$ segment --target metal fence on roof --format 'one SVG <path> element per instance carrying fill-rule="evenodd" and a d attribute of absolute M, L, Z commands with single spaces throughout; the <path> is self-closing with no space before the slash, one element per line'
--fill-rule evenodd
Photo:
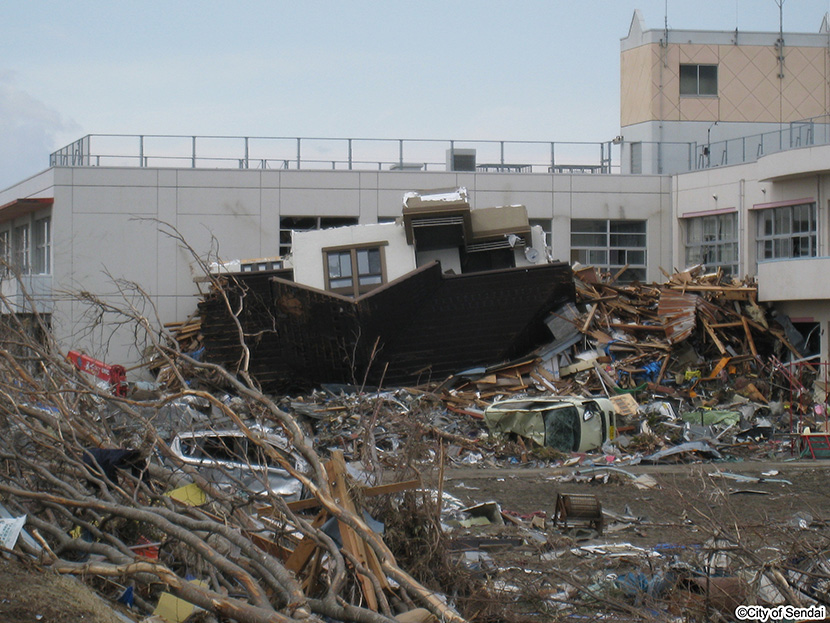
<path fill-rule="evenodd" d="M 606 173 L 619 172 L 619 150 L 614 143 L 464 140 L 266 137 L 89 134 L 53 153 L 50 159 L 50 166 L 114 166 L 195 168 L 294 169 L 432 171 L 461 170 L 522 173 L 555 172 Z"/>
<path fill-rule="evenodd" d="M 631 157 L 634 144 L 620 140 L 600 142 L 499 141 L 483 140 L 251 137 L 165 135 L 88 134 L 50 155 L 50 166 L 98 166 L 259 169 L 264 170 L 313 170 L 470 171 L 504 173 L 571 173 L 610 174 L 624 171 L 621 163 L 624 150 Z M 781 125 L 778 130 L 713 142 L 637 142 L 638 156 L 644 156 L 642 168 L 631 166 L 624 172 L 637 173 L 649 171 L 672 174 L 755 161 L 764 155 L 806 146 L 830 144 L 830 115 Z"/>

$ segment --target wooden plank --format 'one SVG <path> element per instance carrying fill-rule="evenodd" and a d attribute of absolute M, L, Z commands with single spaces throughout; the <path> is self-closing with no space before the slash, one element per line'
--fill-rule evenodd
<path fill-rule="evenodd" d="M 721 354 L 725 356 L 728 354 L 725 347 L 717 336 L 714 331 L 706 320 L 703 320 L 703 324 L 704 328 L 709 335 Z"/>
<path fill-rule="evenodd" d="M 293 553 L 277 543 L 258 534 L 253 532 L 245 531 L 245 535 L 261 550 L 277 558 L 282 561 L 285 561 L 289 559 Z"/>
<path fill-rule="evenodd" d="M 317 544 L 311 537 L 305 536 L 303 538 L 285 562 L 285 567 L 298 575 L 305 567 L 317 549 Z M 312 523 L 312 527 L 317 528 L 323 525 L 328 518 L 328 512 L 324 510 L 317 515 Z"/>
<path fill-rule="evenodd" d="M 592 306 L 590 311 L 580 331 L 583 333 L 587 332 L 594 317 L 598 308 L 599 304 L 595 302 Z"/>
<path fill-rule="evenodd" d="M 710 325 L 713 329 L 730 328 L 734 328 L 744 326 L 744 322 L 735 321 L 737 322 L 716 323 Z"/>
<path fill-rule="evenodd" d="M 660 385 L 667 369 L 670 358 L 670 356 L 666 355 L 663 360 L 658 376 L 655 382 L 656 385 Z"/>
<path fill-rule="evenodd" d="M 741 316 L 741 321 L 747 340 L 748 344 L 753 356 L 757 358 L 758 354 L 756 346 L 750 330 L 749 323 L 746 317 Z"/>
<path fill-rule="evenodd" d="M 732 358 L 727 356 L 726 357 L 722 357 L 713 369 L 711 373 L 708 377 L 702 378 L 699 380 L 703 381 L 716 380 L 719 374 L 726 366 Z"/>
<path fill-rule="evenodd" d="M 609 326 L 616 329 L 627 330 L 648 331 L 652 332 L 665 333 L 665 327 L 662 325 L 649 325 L 635 324 L 615 323 L 611 323 Z"/>
<path fill-rule="evenodd" d="M 337 501 L 341 507 L 353 515 L 357 516 L 356 508 L 349 494 L 345 478 L 346 470 L 344 456 L 341 450 L 332 451 L 330 483 Z M 370 557 L 373 553 L 348 524 L 338 522 L 343 549 L 349 552 L 365 569 L 370 570 Z M 355 575 L 366 601 L 367 607 L 373 611 L 377 612 L 379 603 L 373 584 L 367 576 L 355 571 Z M 383 576 L 376 578 L 380 581 Z M 380 566 L 375 559 L 376 566 Z"/>

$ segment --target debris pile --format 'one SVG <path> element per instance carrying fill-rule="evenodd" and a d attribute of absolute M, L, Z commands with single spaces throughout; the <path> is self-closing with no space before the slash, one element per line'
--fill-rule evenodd
<path fill-rule="evenodd" d="M 816 606 L 827 603 L 826 506 L 765 508 L 759 501 L 785 497 L 793 482 L 770 468 L 757 476 L 724 466 L 829 454 L 825 364 L 814 363 L 786 319 L 757 304 L 753 284 L 732 282 L 694 269 L 674 275 L 661 285 L 616 284 L 590 268 L 576 268 L 576 302 L 563 304 L 546 321 L 553 340 L 521 358 L 461 372 L 435 383 L 395 388 L 324 384 L 301 396 L 263 393 L 250 371 L 245 342 L 235 347 L 242 355 L 232 372 L 204 360 L 203 318 L 170 325 L 147 356 L 157 382 L 134 385 L 126 395 L 98 385 L 49 344 L 37 343 L 13 321 L 4 334 L 29 353 L 24 364 L 6 349 L 0 360 L 0 532 L 6 554 L 33 559 L 58 571 L 83 577 L 131 620 L 182 623 L 193 607 L 215 620 L 262 621 L 524 621 L 622 617 L 632 620 L 717 620 L 744 604 Z M 672 490 L 665 475 L 646 466 L 678 463 L 685 473 L 706 464 L 690 490 Z M 514 479 L 529 479 L 538 486 L 521 500 Z M 270 485 L 291 481 L 281 495 Z"/>

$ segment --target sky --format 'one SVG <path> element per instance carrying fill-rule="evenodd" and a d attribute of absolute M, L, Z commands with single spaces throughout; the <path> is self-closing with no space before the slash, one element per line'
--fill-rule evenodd
<path fill-rule="evenodd" d="M 39 0 L 20 2 L 6 1 L 0 7 L 0 190 L 47 168 L 52 152 L 88 134 L 148 134 L 470 140 L 608 141 L 619 133 L 619 41 L 626 36 L 635 10 L 640 9 L 647 29 L 712 30 L 777 31 L 782 1 L 784 32 L 818 32 L 830 0 L 528 0 L 449 0 L 255 1 L 184 0 L 96 1 Z"/>

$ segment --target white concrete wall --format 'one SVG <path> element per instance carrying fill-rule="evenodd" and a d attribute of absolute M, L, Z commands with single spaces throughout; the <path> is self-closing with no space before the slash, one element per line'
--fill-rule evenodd
<path fill-rule="evenodd" d="M 549 219 L 553 224 L 552 243 L 554 259 L 569 260 L 570 218 L 646 219 L 648 223 L 648 280 L 659 280 L 660 268 L 671 264 L 670 177 L 642 176 L 393 171 L 325 171 L 225 170 L 111 167 L 53 168 L 0 192 L 0 205 L 25 197 L 53 197 L 53 289 L 61 294 L 53 318 L 56 334 L 66 347 L 80 348 L 106 361 L 130 364 L 139 360 L 142 344 L 136 346 L 130 331 L 119 331 L 111 336 L 112 324 L 90 330 L 92 323 L 86 307 L 70 295 L 82 291 L 94 293 L 110 301 L 120 301 L 125 282 L 136 282 L 150 297 L 136 311 L 162 322 L 182 320 L 195 311 L 199 291 L 192 278 L 201 272 L 191 252 L 170 233 L 174 226 L 198 257 L 209 261 L 277 255 L 280 216 L 353 216 L 362 224 L 400 216 L 404 192 L 466 186 L 473 207 L 525 204 L 530 219 Z"/>
<path fill-rule="evenodd" d="M 325 289 L 325 274 L 326 268 L 323 252 L 324 248 L 367 244 L 368 243 L 385 243 L 382 250 L 387 282 L 395 279 L 416 269 L 414 249 L 407 244 L 405 230 L 402 222 L 341 227 L 309 232 L 295 232 L 292 237 L 292 252 L 291 262 L 294 268 L 294 279 L 299 283 L 320 289 Z"/>
<path fill-rule="evenodd" d="M 771 260 L 760 262 L 758 266 L 758 276 L 759 284 L 758 297 L 760 301 L 771 301 L 776 302 L 814 300 L 830 300 L 830 279 L 827 278 L 830 273 L 830 258 L 826 257 Z"/>

